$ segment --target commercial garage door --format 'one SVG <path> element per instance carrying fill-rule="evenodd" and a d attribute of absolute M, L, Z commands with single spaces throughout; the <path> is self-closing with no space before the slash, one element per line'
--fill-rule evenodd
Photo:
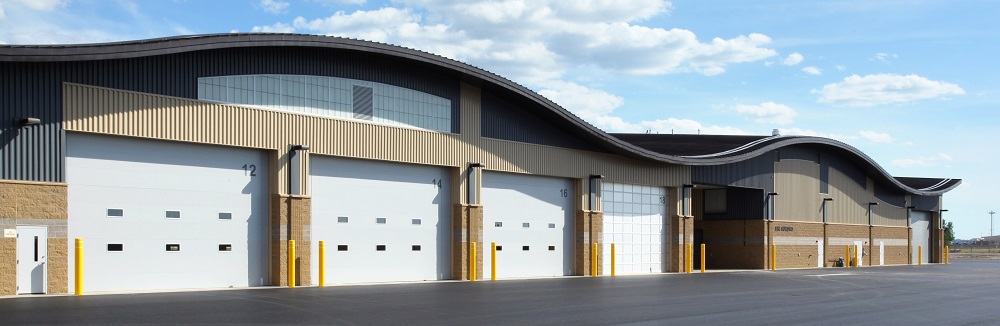
<path fill-rule="evenodd" d="M 931 218 L 931 213 L 926 211 L 917 211 L 913 210 L 910 214 L 912 233 L 912 246 L 911 250 L 912 264 L 918 264 L 918 253 L 922 258 L 922 263 L 929 263 L 930 252 Z M 917 251 L 921 251 L 918 247 L 920 245 L 922 249 L 922 254 Z"/>
<path fill-rule="evenodd" d="M 312 265 L 313 281 L 318 284 L 318 240 L 326 241 L 326 283 L 351 283 L 450 279 L 450 210 L 450 185 L 448 169 L 442 167 L 326 157 L 310 155 L 310 185 L 312 200 Z"/>
<path fill-rule="evenodd" d="M 603 235 L 603 267 L 605 275 L 610 275 L 611 250 L 610 245 L 614 242 L 616 249 L 616 274 L 629 274 L 660 273 L 666 271 L 666 259 L 662 256 L 668 252 L 666 245 L 667 233 L 666 190 L 660 187 L 615 183 L 602 183 L 602 207 L 604 212 Z"/>
<path fill-rule="evenodd" d="M 479 276 L 489 279 L 491 270 L 490 243 L 497 242 L 497 278 L 504 278 L 572 275 L 573 271 L 573 232 L 572 185 L 569 179 L 494 172 L 484 172 L 482 183 L 482 202 L 484 211 L 483 234 L 483 270 Z"/>
<path fill-rule="evenodd" d="M 68 188 L 69 238 L 82 238 L 84 242 L 84 291 L 104 291 L 264 286 L 267 278 L 267 158 L 263 152 L 236 148 L 73 133 L 68 133 L 66 167 Z M 70 240 L 68 252 L 73 253 L 74 245 Z M 70 288 L 73 288 L 73 277 L 69 276 Z M 75 266 L 71 253 L 69 266 Z"/>

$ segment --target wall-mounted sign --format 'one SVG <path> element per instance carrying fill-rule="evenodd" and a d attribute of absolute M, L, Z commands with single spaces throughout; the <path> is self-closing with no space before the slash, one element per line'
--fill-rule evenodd
<path fill-rule="evenodd" d="M 4 237 L 7 238 L 15 238 L 17 237 L 17 233 L 16 229 L 4 229 Z"/>
<path fill-rule="evenodd" d="M 794 227 L 790 226 L 775 226 L 774 229 L 776 231 L 785 231 L 787 232 L 794 231 Z"/>

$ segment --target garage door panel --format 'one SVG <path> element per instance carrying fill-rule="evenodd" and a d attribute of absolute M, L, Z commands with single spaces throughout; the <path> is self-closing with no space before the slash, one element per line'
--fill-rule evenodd
<path fill-rule="evenodd" d="M 931 212 L 919 211 L 913 210 L 910 214 L 911 227 L 912 231 L 912 243 L 911 254 L 913 258 L 913 264 L 918 264 L 918 256 L 921 257 L 923 263 L 929 263 L 928 259 L 930 258 L 930 253 L 931 217 Z M 920 249 L 922 246 L 922 253 Z"/>
<path fill-rule="evenodd" d="M 71 133 L 67 135 L 67 176 L 69 204 L 69 238 L 83 238 L 87 263 L 85 273 L 86 291 L 102 291 L 261 286 L 267 277 L 267 203 L 266 156 L 260 151 L 203 145 Z M 124 217 L 108 217 L 108 208 L 122 209 Z M 122 251 L 108 251 L 108 244 L 122 244 Z M 166 251 L 166 244 L 180 244 L 180 251 Z M 180 218 L 167 218 L 166 211 L 180 211 Z M 231 244 L 232 251 L 219 252 L 219 244 Z M 231 220 L 219 220 L 219 213 L 229 213 Z"/>
<path fill-rule="evenodd" d="M 447 168 L 429 166 L 315 156 L 311 157 L 311 187 L 313 211 L 312 226 L 312 240 L 317 241 L 324 240 L 327 246 L 327 280 L 331 283 L 352 283 L 449 279 L 451 270 L 450 229 L 450 176 Z M 318 265 L 318 250 L 313 250 L 312 261 Z M 348 251 L 337 250 L 339 245 L 348 245 Z M 318 280 L 318 269 L 313 269 L 313 280 Z M 384 245 L 383 251 L 379 251 L 378 245 Z M 419 251 L 414 250 L 413 245 L 419 245 Z"/>
<path fill-rule="evenodd" d="M 666 249 L 666 189 L 659 187 L 614 183 L 603 183 L 602 188 L 602 206 L 604 210 L 604 262 L 610 262 L 610 243 L 616 243 L 616 272 L 620 274 L 657 273 L 667 270 L 661 258 Z M 610 274 L 610 264 L 604 264 L 604 273 Z"/>
<path fill-rule="evenodd" d="M 570 195 L 572 185 L 570 180 L 560 178 L 493 172 L 485 172 L 483 176 L 482 202 L 484 211 L 483 242 L 484 254 L 483 277 L 490 277 L 491 263 L 488 255 L 490 243 L 495 242 L 504 249 L 497 252 L 497 272 L 499 278 L 572 275 L 573 271 L 573 245 L 572 241 L 573 223 L 572 199 Z"/>

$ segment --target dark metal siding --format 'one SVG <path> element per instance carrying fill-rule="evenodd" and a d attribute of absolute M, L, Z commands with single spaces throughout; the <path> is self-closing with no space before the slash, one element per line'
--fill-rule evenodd
<path fill-rule="evenodd" d="M 726 190 L 726 201 L 727 209 L 725 213 L 717 214 L 703 214 L 703 220 L 763 220 L 765 216 L 765 193 L 762 189 L 757 189 L 734 187 L 728 187 Z"/>
<path fill-rule="evenodd" d="M 574 135 L 566 129 L 550 123 L 548 119 L 537 114 L 547 110 L 543 107 L 530 103 L 512 103 L 497 95 L 484 89 L 482 95 L 481 133 L 484 137 L 560 147 L 599 152 L 606 152 L 605 150 L 593 145 Z"/>
<path fill-rule="evenodd" d="M 912 195 L 911 198 L 912 202 L 911 205 L 915 207 L 914 210 L 929 211 L 937 211 L 940 209 L 939 204 L 940 200 L 940 196 L 928 196 Z"/>
<path fill-rule="evenodd" d="M 793 145 L 782 148 L 778 150 L 779 154 L 781 160 L 791 159 L 811 161 L 819 164 L 819 155 L 818 151 L 814 148 L 798 145 Z"/>
<path fill-rule="evenodd" d="M 827 159 L 832 155 L 825 153 L 820 153 L 819 161 L 820 167 L 820 193 L 829 194 L 829 173 L 830 165 Z"/>
<path fill-rule="evenodd" d="M 449 99 L 452 104 L 452 131 L 458 133 L 460 120 L 460 77 L 458 73 L 415 62 L 389 56 L 335 49 L 300 47 L 257 47 L 207 50 L 164 55 L 124 59 L 67 62 L 32 63 L 0 62 L 0 140 L 0 164 L 0 179 L 57 182 L 64 182 L 64 159 L 62 119 L 62 82 L 68 82 L 188 98 L 197 98 L 197 77 L 260 74 L 285 74 L 327 76 L 372 81 L 412 89 Z M 17 121 L 28 116 L 42 119 L 42 125 L 19 129 Z"/>
<path fill-rule="evenodd" d="M 905 194 L 895 192 L 880 184 L 876 182 L 874 185 L 874 193 L 875 197 L 884 202 L 898 207 L 905 207 Z"/>
<path fill-rule="evenodd" d="M 736 163 L 710 166 L 692 166 L 692 182 L 696 184 L 726 185 L 738 187 L 764 189 L 767 192 L 773 192 L 774 159 L 775 155 L 771 153 L 767 153 L 757 157 Z"/>

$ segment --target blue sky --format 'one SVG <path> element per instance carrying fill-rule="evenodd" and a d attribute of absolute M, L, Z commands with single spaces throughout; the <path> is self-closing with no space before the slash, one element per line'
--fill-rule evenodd
<path fill-rule="evenodd" d="M 136 1 L 122 0 L 0 0 L 0 42 L 10 44 L 92 43 L 192 34 L 243 32 L 284 32 L 344 36 L 402 45 L 460 60 L 499 74 L 543 94 L 598 127 L 610 132 L 639 132 L 767 135 L 776 127 L 784 134 L 815 135 L 837 139 L 863 150 L 893 175 L 962 178 L 965 183 L 945 196 L 945 219 L 955 222 L 959 239 L 990 235 L 989 209 L 1000 209 L 994 185 L 1000 185 L 996 143 L 1000 81 L 995 57 L 1000 49 L 1000 1 L 750 1 L 574 0 L 484 1 L 401 0 L 391 1 L 339 0 Z"/>

